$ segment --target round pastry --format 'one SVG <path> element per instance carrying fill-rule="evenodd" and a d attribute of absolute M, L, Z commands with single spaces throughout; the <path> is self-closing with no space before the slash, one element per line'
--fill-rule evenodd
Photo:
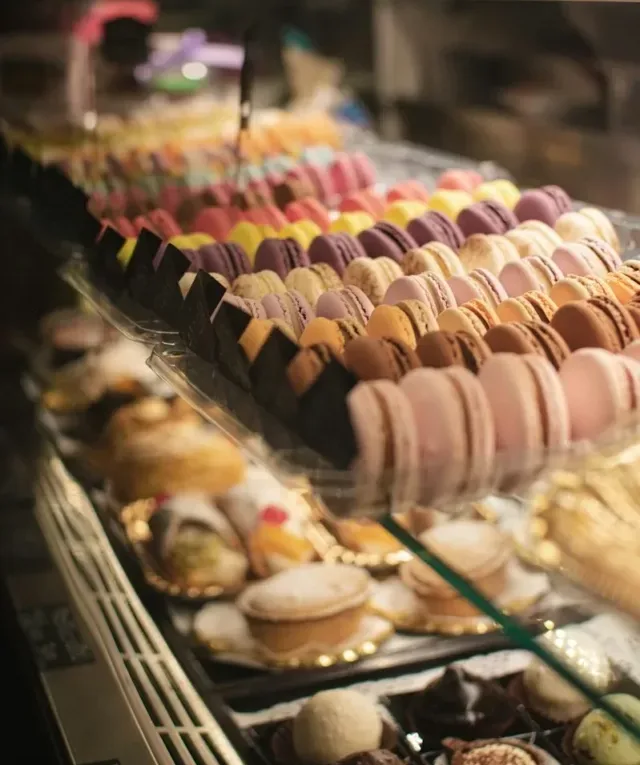
<path fill-rule="evenodd" d="M 594 710 L 585 716 L 576 729 L 571 741 L 572 754 L 579 765 L 638 765 L 640 761 L 640 742 L 630 734 L 624 731 L 601 710 Z M 637 726 L 640 725 L 640 700 L 627 694 L 613 694 L 603 698 Z"/>
<path fill-rule="evenodd" d="M 329 765 L 356 754 L 378 749 L 382 740 L 383 723 L 375 703 L 367 697 L 355 691 L 344 689 L 336 689 L 317 693 L 305 703 L 293 721 L 293 744 L 295 753 L 304 765 Z"/>
<path fill-rule="evenodd" d="M 444 673 L 415 696 L 410 708 L 411 722 L 424 739 L 428 746 L 439 744 L 441 739 L 451 736 L 469 741 L 478 738 L 491 738 L 503 735 L 516 719 L 516 706 L 497 682 L 478 677 L 455 665 L 445 669 Z"/>
<path fill-rule="evenodd" d="M 549 757 L 543 750 L 515 739 L 493 739 L 468 742 L 452 739 L 444 739 L 443 744 L 452 754 L 449 765 L 548 765 L 551 761 Z"/>
<path fill-rule="evenodd" d="M 523 689 L 526 703 L 535 712 L 546 719 L 558 723 L 563 723 L 578 719 L 591 708 L 589 701 L 576 690 L 574 686 L 568 683 L 539 659 L 534 658 L 524 672 L 522 678 Z M 596 643 L 578 632 L 570 630 L 558 630 L 545 633 L 540 640 L 547 649 L 558 655 L 569 668 L 600 693 L 604 694 L 610 689 L 614 681 L 614 673 L 606 656 Z"/>
<path fill-rule="evenodd" d="M 451 521 L 427 531 L 418 538 L 427 548 L 468 579 L 486 596 L 493 600 L 502 593 L 506 585 L 506 568 L 512 556 L 512 546 L 506 534 L 482 521 Z M 473 616 L 478 614 L 478 610 L 463 597 L 431 568 L 416 558 L 402 566 L 400 573 L 402 579 L 417 595 L 423 604 L 427 613 L 442 616 Z"/>
<path fill-rule="evenodd" d="M 238 606 L 247 619 L 251 633 L 261 649 L 270 655 L 293 656 L 312 648 L 321 652 L 337 648 L 357 633 L 369 597 L 370 577 L 365 571 L 345 565 L 317 563 L 310 563 L 296 568 L 283 571 L 266 580 L 250 586 L 242 593 L 237 602 Z"/>
<path fill-rule="evenodd" d="M 172 581 L 199 589 L 216 586 L 229 590 L 238 589 L 244 582 L 248 568 L 248 560 L 234 531 L 226 518 L 206 495 L 196 494 L 180 494 L 162 501 L 152 514 L 148 522 L 150 538 L 147 544 L 151 552 Z"/>

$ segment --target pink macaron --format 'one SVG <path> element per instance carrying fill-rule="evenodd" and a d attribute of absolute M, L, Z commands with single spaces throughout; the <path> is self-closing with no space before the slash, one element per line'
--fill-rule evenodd
<path fill-rule="evenodd" d="M 459 306 L 476 298 L 482 300 L 495 308 L 509 296 L 499 279 L 485 268 L 475 269 L 465 276 L 453 276 L 447 282 Z"/>
<path fill-rule="evenodd" d="M 419 454 L 417 426 L 412 407 L 404 391 L 393 382 L 386 380 L 359 382 L 347 395 L 347 404 L 357 446 L 356 468 L 359 489 L 358 498 L 363 505 L 391 496 L 393 502 L 415 502 L 418 498 Z"/>
<path fill-rule="evenodd" d="M 422 368 L 410 371 L 401 379 L 400 386 L 412 405 L 418 434 L 420 467 L 422 480 L 420 497 L 422 502 L 449 499 L 457 495 L 472 494 L 489 489 L 494 468 L 495 448 L 494 421 L 486 395 L 476 377 L 463 367 L 450 367 L 445 369 Z"/>
<path fill-rule="evenodd" d="M 548 292 L 554 284 L 563 277 L 562 271 L 553 260 L 540 256 L 531 256 L 520 260 L 507 263 L 500 272 L 499 278 L 509 297 L 517 297 L 529 291 L 539 291 Z"/>
<path fill-rule="evenodd" d="M 325 233 L 330 229 L 331 221 L 326 207 L 317 199 L 310 197 L 304 199 L 293 201 L 288 204 L 285 209 L 285 213 L 288 221 L 295 222 L 305 220 L 310 220 L 316 224 Z"/>
<path fill-rule="evenodd" d="M 224 241 L 231 230 L 233 223 L 228 213 L 228 208 L 209 207 L 201 210 L 197 215 L 191 227 L 194 232 L 209 234 L 217 241 Z"/>
<path fill-rule="evenodd" d="M 557 372 L 548 360 L 541 356 L 498 353 L 492 355 L 481 368 L 478 377 L 490 402 L 495 424 L 497 449 L 502 465 L 503 474 L 501 479 L 503 488 L 512 488 L 532 480 L 547 463 L 568 448 L 570 434 L 570 420 L 566 395 Z"/>
<path fill-rule="evenodd" d="M 477 186 L 481 184 L 484 180 L 481 174 L 473 170 L 457 169 L 451 169 L 442 173 L 437 180 L 437 188 L 441 189 L 456 190 L 472 193 Z"/>
<path fill-rule="evenodd" d="M 345 196 L 338 207 L 341 212 L 365 212 L 372 216 L 376 220 L 384 216 L 385 207 L 384 203 L 380 197 L 376 194 L 371 189 L 359 191 Z"/>
<path fill-rule="evenodd" d="M 387 192 L 387 202 L 391 204 L 398 201 L 420 201 L 428 204 L 430 195 L 426 187 L 418 181 L 412 180 L 408 180 L 399 182 L 389 188 Z"/>
<path fill-rule="evenodd" d="M 579 242 L 567 242 L 556 248 L 552 255 L 552 259 L 565 276 L 575 275 L 579 276 L 596 275 L 604 277 L 607 271 L 591 249 L 586 244 Z"/>
<path fill-rule="evenodd" d="M 572 353 L 560 368 L 560 377 L 568 403 L 572 437 L 575 441 L 596 439 L 620 421 L 638 406 L 640 399 L 640 364 L 630 355 L 617 355 L 598 348 L 584 348 Z"/>
<path fill-rule="evenodd" d="M 374 164 L 368 156 L 362 152 L 355 152 L 349 155 L 354 172 L 356 176 L 358 187 L 361 189 L 367 189 L 373 186 L 376 181 L 376 170 Z"/>
<path fill-rule="evenodd" d="M 445 280 L 433 272 L 425 272 L 418 275 L 404 276 L 397 279 L 391 284 L 384 296 L 383 303 L 389 305 L 394 305 L 405 300 L 417 300 L 427 305 L 436 316 L 448 308 L 454 308 L 457 304 L 453 292 Z"/>
<path fill-rule="evenodd" d="M 337 290 L 330 290 L 322 294 L 318 299 L 315 310 L 317 316 L 330 319 L 351 318 L 356 320 L 365 327 L 374 310 L 374 306 L 364 292 L 358 287 L 351 285 Z"/>
<path fill-rule="evenodd" d="M 359 184 L 357 175 L 348 155 L 346 154 L 337 154 L 329 169 L 330 177 L 334 188 L 337 194 L 342 197 L 359 190 Z"/>

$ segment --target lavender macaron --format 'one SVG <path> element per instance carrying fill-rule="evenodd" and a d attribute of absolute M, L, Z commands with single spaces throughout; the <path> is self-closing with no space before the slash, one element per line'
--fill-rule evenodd
<path fill-rule="evenodd" d="M 357 258 L 366 257 L 366 253 L 358 239 L 346 233 L 323 234 L 314 238 L 309 249 L 309 257 L 312 264 L 325 263 L 332 267 L 341 278 L 349 263 Z"/>
<path fill-rule="evenodd" d="M 295 268 L 310 266 L 309 256 L 298 241 L 292 238 L 279 239 L 275 238 L 267 238 L 262 241 L 257 250 L 254 265 L 254 271 L 270 270 L 275 272 L 284 280 L 287 274 Z"/>
<path fill-rule="evenodd" d="M 254 318 L 263 319 L 267 318 L 267 315 L 262 303 L 257 300 L 242 297 L 234 295 L 227 291 L 224 296 L 224 301 L 231 304 L 244 311 Z"/>
<path fill-rule="evenodd" d="M 475 234 L 494 235 L 502 235 L 518 225 L 518 220 L 512 211 L 499 201 L 489 200 L 476 203 L 462 210 L 458 216 L 457 223 L 466 238 Z"/>
<path fill-rule="evenodd" d="M 406 252 L 418 246 L 415 240 L 409 233 L 393 223 L 380 221 L 372 227 L 361 232 L 358 236 L 359 240 L 367 255 L 372 258 L 384 256 L 388 257 L 399 263 Z"/>
<path fill-rule="evenodd" d="M 211 273 L 219 273 L 232 283 L 239 275 L 251 273 L 251 265 L 245 251 L 239 244 L 228 242 L 226 243 L 215 243 L 203 245 L 197 252 L 196 267 Z"/>
<path fill-rule="evenodd" d="M 331 290 L 321 295 L 316 305 L 316 315 L 329 319 L 353 318 L 363 325 L 367 323 L 374 309 L 373 304 L 364 292 L 356 286 L 351 285 L 338 290 Z"/>
<path fill-rule="evenodd" d="M 419 246 L 435 241 L 445 244 L 455 251 L 461 247 L 464 241 L 464 236 L 459 226 L 444 214 L 437 211 L 429 211 L 408 223 L 407 230 L 408 234 L 412 236 Z"/>
<path fill-rule="evenodd" d="M 553 227 L 560 216 L 572 209 L 571 198 L 563 189 L 555 185 L 548 185 L 540 188 L 524 192 L 514 209 L 514 213 L 520 222 L 531 220 L 539 220 Z"/>
<path fill-rule="evenodd" d="M 305 327 L 316 315 L 305 298 L 298 291 L 292 290 L 281 294 L 272 293 L 265 296 L 262 300 L 262 305 L 266 313 L 267 318 L 274 319 L 280 319 L 292 328 L 296 338 L 300 337 Z"/>

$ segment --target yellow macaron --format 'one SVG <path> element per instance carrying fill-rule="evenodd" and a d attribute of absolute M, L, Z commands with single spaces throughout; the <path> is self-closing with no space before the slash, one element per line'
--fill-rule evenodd
<path fill-rule="evenodd" d="M 310 220 L 302 220 L 294 223 L 290 223 L 281 230 L 278 235 L 281 238 L 293 238 L 307 251 L 313 239 L 322 234 L 320 227 Z"/>
<path fill-rule="evenodd" d="M 227 241 L 238 244 L 243 247 L 252 265 L 255 258 L 255 254 L 264 237 L 259 227 L 252 223 L 245 221 L 241 221 L 234 226 L 230 232 Z"/>
<path fill-rule="evenodd" d="M 471 194 L 463 191 L 453 190 L 439 189 L 430 197 L 429 204 L 429 209 L 443 214 L 455 221 L 462 210 L 472 204 L 474 200 Z"/>
<path fill-rule="evenodd" d="M 329 231 L 332 233 L 346 233 L 356 237 L 363 230 L 373 227 L 375 222 L 371 215 L 363 211 L 359 212 L 355 212 L 343 213 L 331 223 Z"/>
<path fill-rule="evenodd" d="M 506 179 L 498 179 L 480 184 L 474 191 L 473 194 L 475 201 L 497 201 L 501 202 L 510 209 L 513 209 L 519 200 L 521 195 L 519 189 L 510 181 Z"/>
<path fill-rule="evenodd" d="M 404 229 L 413 220 L 423 215 L 428 209 L 428 205 L 423 202 L 412 200 L 400 200 L 394 202 L 388 206 L 384 213 L 383 220 L 394 224 Z"/>

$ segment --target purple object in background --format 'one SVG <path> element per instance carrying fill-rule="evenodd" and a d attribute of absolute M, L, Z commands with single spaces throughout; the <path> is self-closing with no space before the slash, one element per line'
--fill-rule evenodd
<path fill-rule="evenodd" d="M 382 221 L 377 223 L 372 227 L 361 232 L 358 236 L 359 240 L 367 255 L 373 258 L 384 256 L 389 257 L 397 262 L 401 261 L 404 254 L 408 251 L 418 246 L 413 237 L 406 231 L 392 223 Z"/>
<path fill-rule="evenodd" d="M 231 283 L 240 275 L 251 272 L 251 265 L 243 248 L 235 243 L 216 243 L 204 245 L 200 248 L 196 256 L 196 267 L 211 273 L 219 273 Z"/>
<path fill-rule="evenodd" d="M 314 238 L 309 249 L 309 256 L 311 263 L 325 263 L 330 265 L 341 278 L 352 259 L 368 256 L 358 239 L 346 233 L 320 235 Z"/>
<path fill-rule="evenodd" d="M 441 242 L 455 251 L 459 250 L 464 241 L 464 236 L 459 226 L 444 214 L 437 211 L 430 211 L 408 223 L 407 231 L 415 240 L 420 247 L 433 241 Z"/>
<path fill-rule="evenodd" d="M 531 220 L 540 220 L 553 228 L 560 215 L 570 211 L 572 207 L 571 197 L 561 188 L 554 185 L 550 185 L 524 192 L 513 211 L 520 222 Z"/>
<path fill-rule="evenodd" d="M 266 238 L 259 246 L 256 252 L 254 267 L 255 272 L 270 270 L 278 274 L 283 280 L 292 269 L 299 267 L 306 267 L 310 265 L 309 256 L 299 243 L 292 238 L 281 239 L 273 238 Z"/>
<path fill-rule="evenodd" d="M 518 220 L 512 211 L 507 208 L 502 202 L 490 200 L 478 202 L 462 210 L 458 216 L 457 223 L 466 238 L 475 234 L 486 234 L 502 235 L 518 225 Z"/>

